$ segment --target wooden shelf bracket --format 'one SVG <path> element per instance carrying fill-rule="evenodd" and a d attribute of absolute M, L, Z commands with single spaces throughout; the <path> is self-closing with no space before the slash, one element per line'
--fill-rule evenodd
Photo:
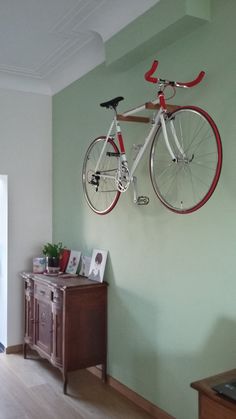
<path fill-rule="evenodd" d="M 119 114 L 117 115 L 117 119 L 118 121 L 129 122 L 148 123 L 150 122 L 150 118 L 145 116 L 128 115 L 130 114 L 128 113 L 134 113 L 136 109 L 136 108 L 127 111 L 123 114 Z M 148 102 L 138 107 L 137 107 L 137 111 L 146 109 L 151 110 L 156 110 L 160 109 L 160 105 L 159 104 L 155 104 L 152 102 Z M 167 104 L 167 110 L 168 112 L 172 112 L 181 107 L 177 105 Z"/>

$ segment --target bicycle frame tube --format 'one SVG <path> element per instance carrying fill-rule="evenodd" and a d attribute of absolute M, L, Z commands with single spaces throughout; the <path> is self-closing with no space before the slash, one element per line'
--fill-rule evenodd
<path fill-rule="evenodd" d="M 116 118 L 114 118 L 111 124 L 107 134 L 106 139 L 104 143 L 103 147 L 98 160 L 95 168 L 95 174 L 97 171 L 99 166 L 107 144 L 109 138 L 113 129 L 115 122 Z"/>
<path fill-rule="evenodd" d="M 172 159 L 174 161 L 177 159 L 173 152 L 169 142 L 165 122 L 163 109 L 161 106 L 155 117 L 154 123 L 149 132 L 133 163 L 130 172 L 131 180 L 137 167 L 144 154 L 149 143 L 153 138 L 159 124 L 161 124 L 166 145 Z M 121 150 L 120 161 L 126 161 L 125 151 L 121 131 L 119 124 L 115 115 L 109 129 L 101 152 L 95 168 L 95 173 L 97 172 L 109 138 L 115 125 L 115 127 L 120 145 Z M 136 112 L 145 109 L 145 105 L 142 105 L 138 108 L 136 108 L 123 114 L 125 116 L 131 115 Z M 182 149 L 175 134 L 174 136 L 175 140 L 179 149 L 182 150 Z M 107 174 L 103 177 L 114 177 Z"/>
<path fill-rule="evenodd" d="M 117 137 L 119 143 L 120 151 L 121 154 L 125 154 L 125 149 L 122 135 L 120 126 L 119 122 L 116 117 L 114 119 L 116 127 Z"/>
<path fill-rule="evenodd" d="M 163 132 L 166 145 L 172 159 L 175 160 L 176 158 L 172 150 L 169 142 L 164 118 L 163 114 L 163 110 L 161 107 L 155 117 L 154 123 L 148 135 L 145 140 L 143 145 L 139 151 L 136 158 L 135 159 L 131 168 L 130 173 L 131 179 L 137 167 L 150 141 L 152 140 L 155 133 L 159 124 L 161 124 Z"/>

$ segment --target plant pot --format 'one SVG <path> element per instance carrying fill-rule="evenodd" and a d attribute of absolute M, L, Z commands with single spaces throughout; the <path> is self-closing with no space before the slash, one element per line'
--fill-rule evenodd
<path fill-rule="evenodd" d="M 46 257 L 46 272 L 52 274 L 52 273 L 54 274 L 59 273 L 59 257 Z"/>

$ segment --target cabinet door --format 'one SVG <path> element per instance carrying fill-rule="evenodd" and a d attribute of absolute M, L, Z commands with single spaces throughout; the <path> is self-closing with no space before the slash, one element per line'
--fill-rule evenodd
<path fill-rule="evenodd" d="M 51 354 L 52 342 L 52 317 L 51 304 L 42 300 L 35 298 L 35 345 L 44 352 L 49 355 Z"/>

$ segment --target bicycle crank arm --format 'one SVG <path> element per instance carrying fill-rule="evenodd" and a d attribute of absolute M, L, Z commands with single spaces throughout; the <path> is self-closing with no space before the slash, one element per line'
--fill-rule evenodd
<path fill-rule="evenodd" d="M 138 205 L 147 205 L 149 202 L 149 198 L 146 196 L 138 196 L 137 187 L 137 177 L 135 176 L 134 175 L 132 179 L 133 185 L 133 194 L 134 192 L 133 202 Z"/>

